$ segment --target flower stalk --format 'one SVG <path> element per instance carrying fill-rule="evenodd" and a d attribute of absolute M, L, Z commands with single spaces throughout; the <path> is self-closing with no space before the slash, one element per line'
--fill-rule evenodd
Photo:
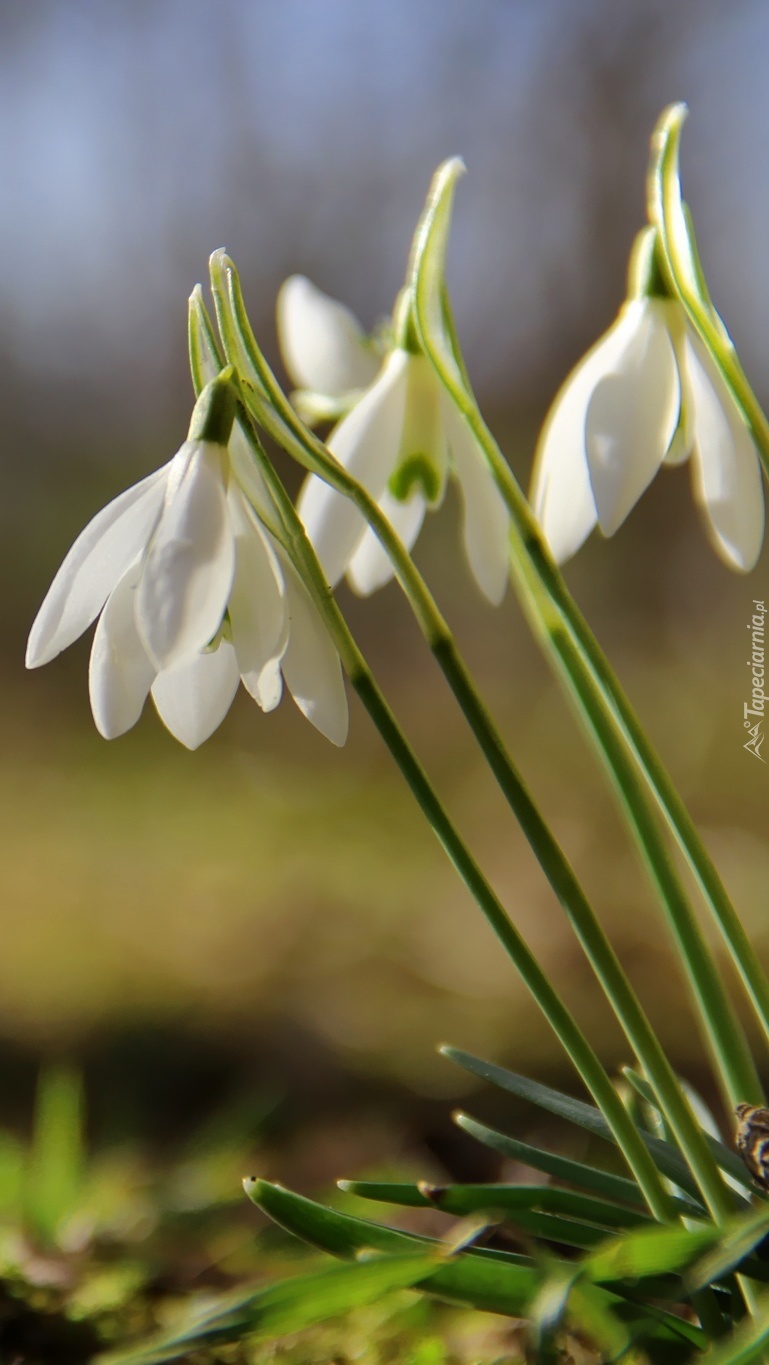
<path fill-rule="evenodd" d="M 723 1183 L 663 1050 L 578 879 L 532 799 L 484 705 L 459 654 L 453 636 L 411 558 L 386 524 L 377 505 L 349 475 L 331 461 L 325 449 L 306 429 L 287 404 L 258 347 L 249 326 L 234 266 L 223 257 L 215 257 L 211 265 L 219 326 L 227 356 L 241 371 L 246 363 L 260 394 L 254 403 L 255 387 L 242 390 L 253 417 L 285 446 L 290 432 L 291 452 L 299 445 L 301 462 L 308 467 L 322 467 L 342 492 L 355 500 L 389 551 L 398 577 L 410 602 L 418 607 L 417 620 L 473 732 L 490 767 L 554 891 L 639 1060 L 659 1094 L 661 1106 L 714 1216 L 724 1217 L 731 1207 Z M 209 344 L 215 344 L 209 327 Z"/>
<path fill-rule="evenodd" d="M 443 281 L 443 271 L 453 190 L 459 168 L 451 161 L 439 170 L 417 237 L 415 257 L 415 315 L 423 345 L 486 456 L 510 513 L 511 569 L 516 590 L 537 635 L 566 682 L 612 776 L 675 935 L 725 1095 L 733 1107 L 744 1092 L 761 1098 L 761 1087 L 743 1033 L 710 956 L 704 937 L 657 831 L 656 816 L 646 793 L 650 788 L 689 861 L 729 947 L 769 1040 L 769 984 L 734 910 L 682 806 L 627 701 L 548 552 L 535 519 L 522 492 L 478 408 L 456 346 Z"/>
<path fill-rule="evenodd" d="M 515 926 L 448 815 L 377 684 L 336 603 L 308 537 L 249 422 L 248 391 L 241 387 L 240 420 L 287 532 L 293 558 L 302 568 L 306 584 L 326 623 L 350 682 L 371 718 L 434 833 L 560 1041 L 590 1093 L 604 1113 L 617 1142 L 655 1217 L 662 1222 L 676 1221 L 678 1214 L 640 1135 L 598 1057 Z M 710 1191 L 715 1202 L 723 1200 L 727 1212 L 726 1192 L 718 1176 L 718 1189 Z"/>

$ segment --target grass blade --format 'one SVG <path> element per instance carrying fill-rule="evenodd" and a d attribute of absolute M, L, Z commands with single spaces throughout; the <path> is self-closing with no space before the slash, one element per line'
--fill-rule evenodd
<path fill-rule="evenodd" d="M 258 1340 L 271 1339 L 296 1332 L 375 1301 L 396 1290 L 406 1288 L 425 1276 L 435 1264 L 436 1254 L 412 1251 L 406 1254 L 377 1257 L 350 1265 L 334 1266 L 311 1275 L 299 1276 L 236 1298 L 228 1296 L 194 1316 L 182 1327 L 130 1348 L 100 1356 L 98 1365 L 155 1365 L 183 1358 L 207 1346 L 249 1338 Z"/>

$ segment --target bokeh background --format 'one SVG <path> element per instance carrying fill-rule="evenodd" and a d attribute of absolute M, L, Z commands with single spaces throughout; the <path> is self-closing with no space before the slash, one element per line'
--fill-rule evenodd
<path fill-rule="evenodd" d="M 537 430 L 564 374 L 612 319 L 622 299 L 628 249 L 643 220 L 647 143 L 659 110 L 672 99 L 690 103 L 682 167 L 709 280 L 760 396 L 769 400 L 769 87 L 769 12 L 761 0 L 537 0 L 29 0 L 0 5 L 0 397 L 3 415 L 1 732 L 0 1085 L 6 1123 L 24 1123 L 39 1056 L 72 1057 L 84 1066 L 95 1127 L 171 1138 L 236 1093 L 264 1096 L 279 1133 L 269 1173 L 311 1183 L 430 1147 L 449 1168 L 456 1161 L 447 1112 L 465 1084 L 433 1050 L 444 1039 L 570 1087 L 575 1083 L 537 1014 L 409 798 L 355 700 L 348 747 L 334 752 L 287 702 L 266 718 L 242 695 L 220 730 L 198 754 L 183 752 L 149 712 L 133 733 L 108 745 L 93 730 L 86 696 L 87 640 L 37 674 L 23 673 L 24 636 L 53 573 L 81 525 L 113 495 L 166 460 L 185 436 L 191 398 L 185 351 L 186 299 L 215 247 L 228 246 L 240 268 L 255 328 L 275 363 L 274 295 L 286 274 L 302 271 L 372 325 L 392 306 L 431 172 L 446 155 L 462 154 L 470 171 L 458 190 L 450 281 L 469 368 L 487 414 L 521 480 L 527 483 Z M 566 573 L 693 812 L 749 927 L 768 954 L 769 776 L 742 748 L 746 629 L 753 599 L 769 595 L 767 555 L 748 579 L 731 575 L 710 551 L 691 500 L 687 469 L 664 472 L 614 541 L 592 540 Z M 480 602 L 458 553 L 453 501 L 420 541 L 419 556 L 533 789 L 582 876 L 680 1067 L 710 1095 L 701 1047 L 664 928 L 596 765 L 510 598 L 498 612 Z M 394 586 L 363 604 L 341 589 L 340 601 L 447 802 L 555 981 L 612 1065 L 626 1055 L 553 899 L 476 754 Z"/>

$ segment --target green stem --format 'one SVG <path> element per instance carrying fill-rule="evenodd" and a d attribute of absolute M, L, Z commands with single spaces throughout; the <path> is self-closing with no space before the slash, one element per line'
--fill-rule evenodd
<path fill-rule="evenodd" d="M 631 1120 L 598 1057 L 505 910 L 445 810 L 381 692 L 330 591 L 309 540 L 268 460 L 262 459 L 262 472 L 287 527 L 291 527 L 290 551 L 329 630 L 350 681 L 377 728 L 414 797 L 449 858 L 484 915 L 605 1116 L 615 1138 L 654 1216 L 661 1222 L 677 1221 L 675 1206 L 636 1127 Z"/>
<path fill-rule="evenodd" d="M 354 499 L 387 548 L 410 598 L 418 596 L 418 618 L 429 644 L 480 745 L 486 759 L 569 920 L 639 1060 L 655 1088 L 667 1119 L 715 1218 L 725 1216 L 731 1206 L 719 1172 L 661 1046 L 571 866 L 531 798 L 473 684 L 448 627 L 425 584 L 373 500 L 339 466 L 333 465 L 334 480 L 340 491 Z M 227 352 L 242 367 L 246 360 L 273 408 L 271 414 L 258 405 L 258 420 L 273 423 L 273 434 L 284 444 L 302 445 L 303 463 L 316 462 L 325 466 L 333 464 L 327 452 L 301 425 L 289 405 L 277 407 L 282 395 L 249 330 L 241 297 L 233 298 L 231 281 L 229 299 L 237 319 L 237 331 L 232 330 L 230 311 L 218 301 L 219 322 Z M 230 282 L 234 275 L 228 263 Z M 245 353 L 243 336 L 249 345 Z"/>
<path fill-rule="evenodd" d="M 688 817 L 681 822 L 682 803 L 668 800 L 673 788 L 655 754 L 653 766 L 645 760 L 654 753 L 617 682 L 609 689 L 610 668 L 542 543 L 540 530 L 511 471 L 481 415 L 471 391 L 445 361 L 443 350 L 423 328 L 422 340 L 440 376 L 463 415 L 486 458 L 511 516 L 511 567 L 516 588 L 532 625 L 572 692 L 618 789 L 645 864 L 651 873 L 677 941 L 724 1092 L 733 1107 L 749 1094 L 755 1104 L 761 1102 L 761 1085 L 741 1027 L 719 977 L 699 925 L 658 833 L 655 813 L 638 779 L 639 774 L 653 791 L 694 869 L 755 1003 L 758 986 L 769 1004 L 769 986 L 722 886 L 715 896 L 716 871 L 702 859 L 702 847 Z M 769 1012 L 760 1015 L 769 1037 Z"/>
<path fill-rule="evenodd" d="M 505 797 L 561 905 L 607 997 L 656 1094 L 668 1124 L 699 1185 L 712 1214 L 718 1222 L 733 1209 L 719 1171 L 675 1073 L 622 966 L 573 869 L 537 807 L 476 690 L 450 635 L 433 650 L 454 694 Z"/>

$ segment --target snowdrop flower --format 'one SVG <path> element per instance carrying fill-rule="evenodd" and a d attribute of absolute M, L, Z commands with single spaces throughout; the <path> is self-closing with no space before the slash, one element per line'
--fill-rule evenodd
<path fill-rule="evenodd" d="M 351 314 L 300 277 L 293 277 L 283 285 L 278 307 L 280 341 L 286 366 L 293 379 L 308 390 L 340 399 L 366 384 L 365 390 L 327 438 L 328 450 L 373 497 L 408 550 L 414 545 L 427 510 L 441 505 L 449 474 L 458 482 L 464 506 L 464 546 L 477 583 L 489 600 L 497 604 L 504 595 L 508 570 L 508 514 L 482 454 L 465 423 L 445 393 L 427 358 L 395 340 L 378 371 L 373 373 L 371 354 L 362 350 L 363 333 Z M 354 590 L 365 596 L 387 583 L 394 573 L 388 556 L 353 503 L 312 474 L 304 485 L 296 506 L 332 588 L 345 574 Z M 400 314 L 407 314 L 408 298 L 401 297 Z M 396 320 L 396 338 L 408 330 Z"/>
<path fill-rule="evenodd" d="M 186 442 L 168 464 L 116 498 L 89 523 L 66 555 L 29 633 L 26 663 L 32 669 L 52 660 L 99 618 L 90 657 L 89 688 L 94 721 L 104 738 L 115 738 L 137 723 L 149 693 L 166 727 L 188 748 L 197 748 L 221 723 L 241 682 L 265 712 L 279 704 L 283 678 L 301 710 L 334 744 L 344 743 L 347 727 L 347 707 L 338 656 L 308 593 L 284 551 L 263 527 L 233 473 L 227 447 L 234 414 L 233 392 L 226 380 L 208 383 L 197 402 Z"/>
<path fill-rule="evenodd" d="M 556 561 L 564 562 L 578 550 L 597 523 L 607 537 L 617 530 L 662 464 L 676 464 L 691 458 L 694 491 L 714 547 L 730 567 L 746 572 L 754 566 L 761 549 L 764 527 L 764 503 L 759 459 L 749 430 L 715 362 L 688 323 L 681 303 L 652 291 L 654 280 L 654 229 L 648 229 L 638 238 L 631 267 L 631 293 L 614 324 L 575 368 L 556 397 L 540 437 L 530 499 Z"/>

